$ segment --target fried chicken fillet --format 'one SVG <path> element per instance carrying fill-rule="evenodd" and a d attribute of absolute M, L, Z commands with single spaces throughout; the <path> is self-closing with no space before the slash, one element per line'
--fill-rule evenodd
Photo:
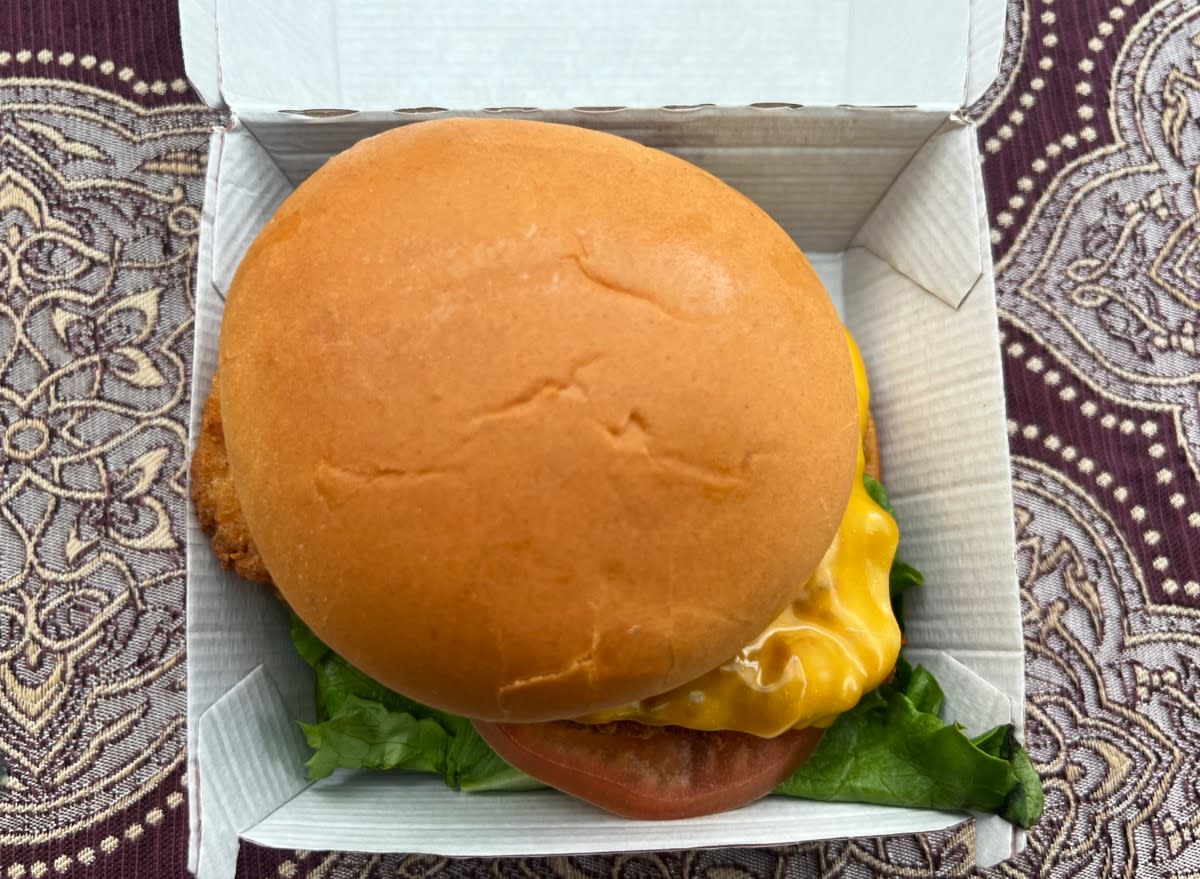
<path fill-rule="evenodd" d="M 210 392 L 203 411 L 199 437 L 191 468 L 191 494 L 201 526 L 211 540 L 212 549 L 222 565 L 248 580 L 269 584 L 273 582 L 256 548 L 241 509 L 230 470 L 222 423 L 218 375 L 214 375 Z"/>

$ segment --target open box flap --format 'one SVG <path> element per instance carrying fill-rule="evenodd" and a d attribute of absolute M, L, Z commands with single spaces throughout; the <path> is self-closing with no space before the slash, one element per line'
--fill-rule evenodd
<path fill-rule="evenodd" d="M 799 0 L 738 5 L 716 0 L 587 3 L 527 0 L 519 4 L 487 4 L 464 0 L 283 0 L 271 4 L 224 0 L 185 0 L 181 7 L 187 73 L 210 104 L 227 103 L 234 111 L 326 108 L 377 110 L 426 107 L 472 110 L 494 107 L 659 106 L 706 103 L 736 106 L 775 101 L 823 105 L 919 105 L 954 110 L 996 72 L 1005 3 L 1001 0 Z"/>

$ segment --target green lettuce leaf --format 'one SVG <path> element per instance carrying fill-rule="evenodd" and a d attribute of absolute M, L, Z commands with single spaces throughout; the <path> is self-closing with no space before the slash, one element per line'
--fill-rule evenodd
<path fill-rule="evenodd" d="M 871 475 L 864 472 L 863 477 L 863 481 L 867 491 L 871 498 L 890 515 L 895 519 L 896 515 L 894 510 L 890 503 L 889 495 L 883 485 Z"/>
<path fill-rule="evenodd" d="M 904 627 L 904 598 L 909 589 L 924 586 L 924 578 L 922 573 L 916 568 L 896 557 L 893 561 L 890 571 L 889 588 L 893 613 L 903 633 Z"/>
<path fill-rule="evenodd" d="M 523 790 L 544 787 L 540 783 L 506 764 L 479 736 L 468 719 L 435 710 L 391 690 L 363 674 L 323 644 L 298 618 L 293 617 L 291 635 L 299 655 L 316 671 L 316 722 L 299 724 L 314 754 L 307 764 L 310 778 L 315 780 L 330 775 L 336 768 L 399 769 L 433 772 L 442 775 L 449 787 L 470 791 L 493 790 Z"/>
<path fill-rule="evenodd" d="M 835 720 L 808 761 L 777 789 L 777 793 L 819 800 L 874 803 L 939 809 L 995 812 L 1023 827 L 1029 827 L 1042 814 L 1043 792 L 1028 755 L 1016 740 L 1011 724 L 998 727 L 974 739 L 967 737 L 958 724 L 944 724 L 939 715 L 944 695 L 933 676 L 922 667 L 912 668 L 902 658 L 892 681 L 867 694 L 855 708 Z"/>
<path fill-rule="evenodd" d="M 1017 783 L 1010 792 L 1003 808 L 997 810 L 1000 815 L 1011 822 L 1027 828 L 1035 822 L 1044 810 L 1044 793 L 1040 780 L 1029 756 L 1017 739 L 1014 728 L 1010 725 L 1001 725 L 971 741 L 987 754 L 1009 761 L 1017 777 Z"/>

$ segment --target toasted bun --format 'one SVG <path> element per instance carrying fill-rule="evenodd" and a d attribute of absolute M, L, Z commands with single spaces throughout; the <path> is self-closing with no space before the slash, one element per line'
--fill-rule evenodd
<path fill-rule="evenodd" d="M 229 293 L 220 349 L 222 407 L 230 467 L 254 542 L 285 599 L 325 642 L 378 681 L 430 705 L 483 720 L 533 721 L 575 716 L 675 687 L 728 659 L 779 612 L 819 562 L 834 535 L 848 499 L 856 458 L 856 400 L 847 342 L 831 302 L 802 253 L 761 208 L 685 161 L 614 136 L 545 123 L 462 119 L 414 124 L 374 137 L 331 160 L 286 201 L 246 254 Z"/>

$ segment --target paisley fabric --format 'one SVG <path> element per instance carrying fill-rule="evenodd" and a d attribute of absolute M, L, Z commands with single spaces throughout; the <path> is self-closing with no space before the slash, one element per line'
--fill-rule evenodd
<path fill-rule="evenodd" d="M 0 857 L 10 875 L 89 864 L 121 864 L 145 846 L 145 837 L 187 832 L 182 803 L 185 698 L 183 517 L 193 283 L 206 148 L 214 113 L 191 105 L 158 115 L 103 90 L 30 77 L 0 81 L 0 752 L 8 773 L 0 799 Z M 183 859 L 171 849 L 168 862 L 182 867 Z"/>
<path fill-rule="evenodd" d="M 1200 366 L 1195 341 L 1200 291 L 1194 227 L 1199 209 L 1200 10 L 1192 3 L 1058 3 L 1037 1 L 1012 10 L 1009 57 L 1019 57 L 979 109 L 1001 316 L 1026 638 L 1028 744 L 1047 789 L 1047 817 L 1029 834 L 1030 854 L 1005 872 L 1069 876 L 1184 876 L 1200 870 L 1197 800 L 1197 667 L 1200 630 Z"/>
<path fill-rule="evenodd" d="M 1047 790 L 1047 810 L 1022 855 L 989 873 L 1006 877 L 1200 876 L 1200 468 L 1200 237 L 1200 6 L 1191 0 L 1011 0 L 1002 75 L 969 114 L 978 122 L 1001 319 L 1027 659 L 1027 743 Z M 194 268 L 208 131 L 221 117 L 197 103 L 183 78 L 174 0 L 49 0 L 0 8 L 0 769 L 0 879 L 52 876 L 185 876 L 183 523 Z M 976 876 L 971 823 L 933 835 L 785 847 L 536 859 L 463 860 L 241 848 L 239 877 L 708 877 Z"/>

